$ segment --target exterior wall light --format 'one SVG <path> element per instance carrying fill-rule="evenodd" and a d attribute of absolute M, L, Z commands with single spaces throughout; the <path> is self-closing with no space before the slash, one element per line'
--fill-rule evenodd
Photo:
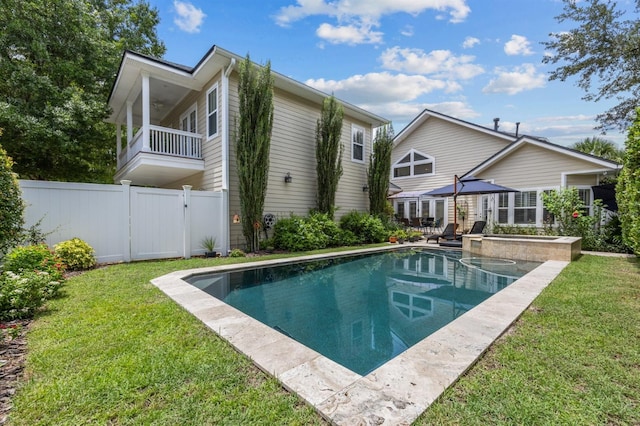
<path fill-rule="evenodd" d="M 287 173 L 284 178 L 284 182 L 287 183 L 291 183 L 292 181 L 292 177 L 290 173 L 291 172 L 287 172 Z"/>
<path fill-rule="evenodd" d="M 365 184 L 362 188 L 363 193 L 364 192 L 367 192 L 369 189 L 370 188 L 366 185 Z"/>

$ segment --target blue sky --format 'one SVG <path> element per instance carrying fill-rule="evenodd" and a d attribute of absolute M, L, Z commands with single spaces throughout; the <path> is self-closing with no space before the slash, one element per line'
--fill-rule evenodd
<path fill-rule="evenodd" d="M 164 59 L 190 66 L 195 65 L 213 44 L 243 56 L 249 53 L 253 60 L 261 64 L 270 59 L 273 70 L 390 119 L 397 133 L 425 108 L 489 127 L 493 127 L 493 118 L 500 117 L 500 130 L 515 131 L 515 122 L 520 122 L 520 133 L 546 137 L 554 143 L 567 145 L 597 135 L 595 116 L 614 105 L 610 102 L 583 102 L 584 91 L 576 87 L 576 79 L 565 82 L 548 81 L 548 74 L 554 68 L 541 62 L 546 50 L 540 43 L 549 39 L 549 34 L 570 29 L 573 23 L 558 23 L 554 18 L 562 12 L 562 2 L 558 0 L 269 0 L 258 1 L 227 0 L 149 0 L 160 11 L 159 35 L 168 48 Z M 602 137 L 624 146 L 625 135 L 613 131 Z"/>

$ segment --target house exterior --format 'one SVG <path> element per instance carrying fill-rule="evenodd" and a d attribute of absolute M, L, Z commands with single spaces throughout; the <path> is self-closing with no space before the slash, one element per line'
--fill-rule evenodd
<path fill-rule="evenodd" d="M 618 163 L 576 151 L 536 137 L 510 134 L 481 126 L 426 109 L 395 137 L 392 158 L 392 182 L 403 190 L 391 196 L 396 214 L 402 217 L 431 217 L 442 220 L 442 226 L 454 221 L 453 198 L 440 198 L 424 196 L 425 192 L 453 183 L 455 176 L 472 176 L 520 191 L 511 193 L 459 196 L 457 201 L 458 211 L 466 212 L 464 220 L 458 217 L 459 229 L 469 229 L 475 220 L 485 220 L 489 223 L 542 227 L 546 215 L 542 203 L 541 194 L 546 191 L 574 186 L 578 188 L 585 205 L 591 207 L 593 202 L 592 186 L 599 184 L 605 176 L 616 174 L 621 167 Z"/>
<path fill-rule="evenodd" d="M 211 217 L 228 223 L 228 235 L 219 237 L 228 243 L 225 247 L 241 247 L 245 244 L 241 229 L 240 205 L 233 133 L 238 114 L 238 74 L 235 66 L 245 58 L 214 45 L 194 67 L 188 67 L 129 51 L 125 51 L 109 100 L 112 113 L 107 121 L 116 125 L 118 162 L 114 181 L 130 180 L 133 185 L 175 188 L 189 185 L 195 190 L 222 191 L 229 196 L 225 217 Z M 274 80 L 274 118 L 271 146 L 269 176 L 264 213 L 279 217 L 295 214 L 306 215 L 316 204 L 315 130 L 323 102 L 328 95 L 271 70 Z M 368 194 L 362 190 L 366 182 L 366 168 L 372 148 L 373 129 L 387 122 L 384 118 L 342 101 L 344 109 L 342 135 L 344 172 L 339 184 L 336 200 L 337 215 L 353 210 L 368 210 Z"/>

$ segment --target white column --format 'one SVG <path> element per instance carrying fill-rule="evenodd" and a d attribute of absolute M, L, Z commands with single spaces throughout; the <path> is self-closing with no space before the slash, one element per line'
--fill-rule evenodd
<path fill-rule="evenodd" d="M 117 150 L 116 148 L 117 156 L 116 160 L 117 164 L 117 169 L 121 168 L 120 167 L 120 156 L 122 148 L 121 145 L 122 136 L 121 123 L 118 122 L 116 125 L 116 136 Z"/>
<path fill-rule="evenodd" d="M 131 232 L 130 195 L 130 188 L 131 180 L 121 180 L 123 199 L 123 212 L 122 212 L 125 226 L 124 224 L 122 231 L 123 245 L 123 262 L 131 262 L 131 246 L 130 242 Z"/>
<path fill-rule="evenodd" d="M 142 147 L 142 151 L 150 151 L 150 139 L 149 141 L 150 131 L 149 127 L 150 125 L 150 104 L 149 81 L 149 75 L 143 72 L 142 77 L 142 132 L 143 130 L 142 136 L 143 140 Z"/>
<path fill-rule="evenodd" d="M 184 221 L 183 232 L 183 257 L 188 260 L 191 256 L 191 228 L 190 205 L 190 198 L 192 186 L 190 185 L 183 185 L 183 199 L 184 203 L 183 210 Z"/>
<path fill-rule="evenodd" d="M 133 138 L 133 102 L 128 100 L 126 105 L 127 109 L 127 148 L 131 142 Z"/>

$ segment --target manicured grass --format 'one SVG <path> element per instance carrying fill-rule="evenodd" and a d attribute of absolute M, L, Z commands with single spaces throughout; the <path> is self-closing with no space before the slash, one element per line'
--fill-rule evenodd
<path fill-rule="evenodd" d="M 28 337 L 29 350 L 26 380 L 15 397 L 10 425 L 64 424 L 166 424 L 195 425 L 220 424 L 323 424 L 321 417 L 294 395 L 284 392 L 275 379 L 271 379 L 148 282 L 152 278 L 177 270 L 253 259 L 197 259 L 115 265 L 88 272 L 67 281 L 66 297 L 49 302 L 49 310 L 34 322 Z M 637 260 L 585 256 L 569 266 L 539 298 L 508 335 L 502 338 L 481 361 L 415 423 L 429 424 L 640 424 L 640 268 Z"/>
<path fill-rule="evenodd" d="M 569 265 L 553 283 L 538 297 L 512 330 L 495 344 L 486 355 L 453 387 L 415 423 L 420 425 L 437 424 L 493 425 L 497 424 L 634 425 L 640 424 L 640 265 L 637 258 L 629 259 L 583 256 L 580 260 Z"/>

